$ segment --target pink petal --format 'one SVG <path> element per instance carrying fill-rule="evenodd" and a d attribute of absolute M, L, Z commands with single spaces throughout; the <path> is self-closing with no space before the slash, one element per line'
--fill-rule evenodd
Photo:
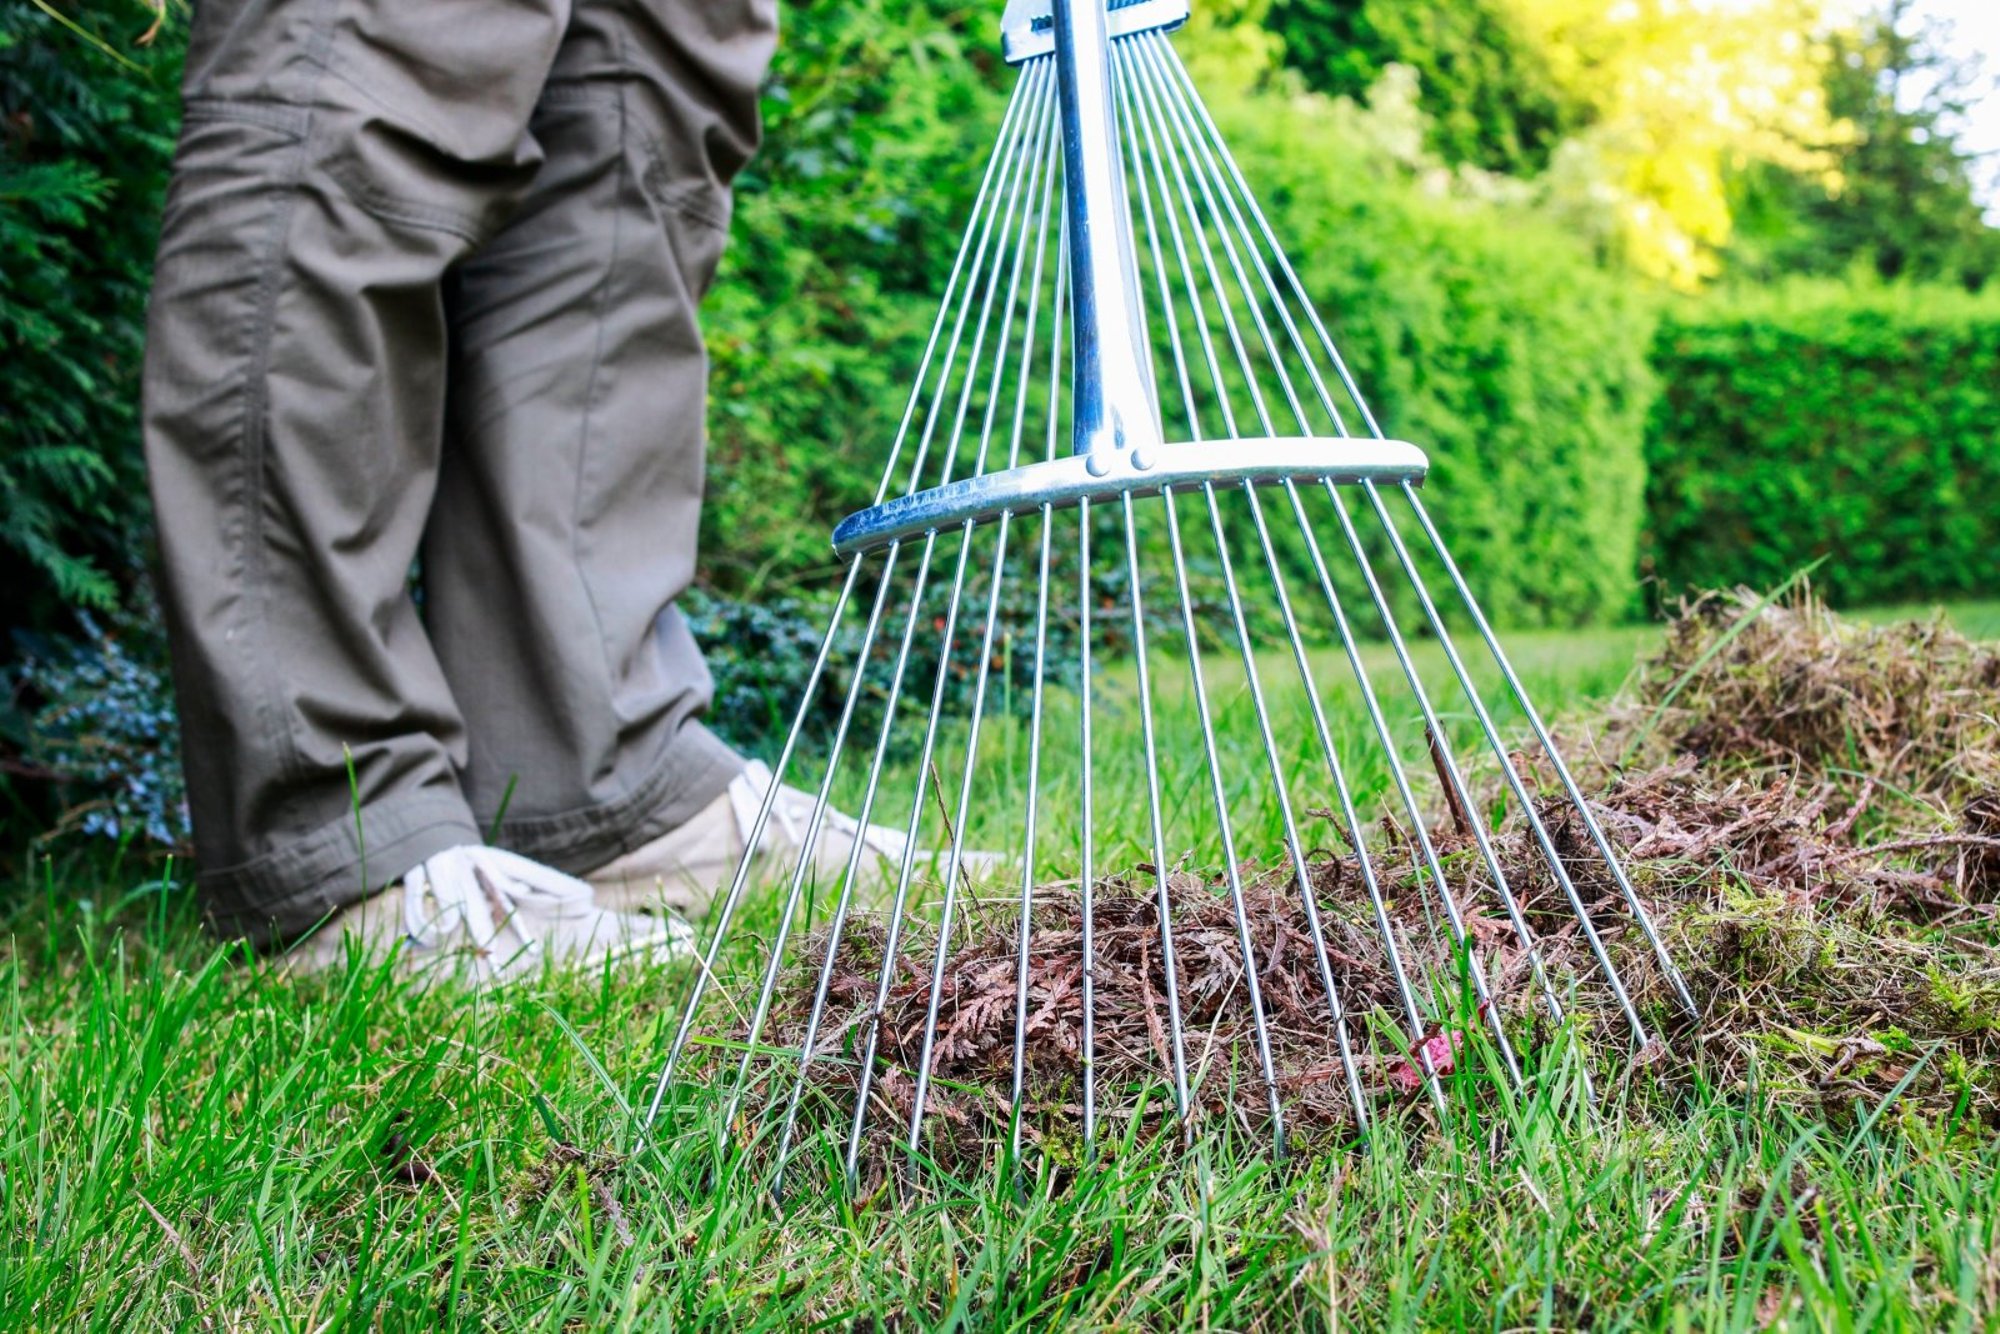
<path fill-rule="evenodd" d="M 1403 1060 L 1392 1067 L 1388 1076 L 1390 1083 L 1403 1092 L 1413 1092 L 1422 1086 L 1425 1076 L 1420 1062 L 1427 1057 L 1433 1070 L 1440 1075 L 1451 1073 L 1454 1068 L 1456 1034 L 1439 1033 L 1426 1039 L 1418 1048 L 1417 1061 Z"/>

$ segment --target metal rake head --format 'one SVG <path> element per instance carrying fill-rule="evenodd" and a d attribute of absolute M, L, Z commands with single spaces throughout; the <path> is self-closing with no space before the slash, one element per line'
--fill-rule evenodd
<path fill-rule="evenodd" d="M 1594 812 L 1560 756 L 1420 497 L 1426 456 L 1383 434 L 1166 35 L 1187 16 L 1186 0 L 1012 2 L 1001 28 L 1019 75 L 874 502 L 834 531 L 847 573 L 778 768 L 818 775 L 804 854 L 766 894 L 746 860 L 725 892 L 647 1116 L 656 1118 L 702 1024 L 731 1029 L 711 1074 L 730 1081 L 725 1123 L 771 1149 L 774 1180 L 809 1139 L 855 1174 L 873 1136 L 922 1152 L 942 1081 L 956 1104 L 984 1109 L 1017 1151 L 1031 1112 L 1075 1113 L 1088 1146 L 1107 1116 L 1131 1116 L 1147 1071 L 1185 1127 L 1237 1088 L 1257 1088 L 1255 1126 L 1282 1153 L 1290 1111 L 1327 1088 L 1359 1131 L 1397 1091 L 1438 1090 L 1456 1036 L 1483 1024 L 1505 1079 L 1523 1079 L 1516 993 L 1557 1021 L 1586 986 L 1641 1046 L 1649 1030 L 1614 958 L 1637 962 L 1685 1007 L 1693 1004 Z M 908 845 L 882 868 L 860 841 L 832 875 L 811 855 L 839 810 L 900 829 Z M 1512 758 L 1487 692 L 1525 719 L 1535 754 Z M 1549 964 L 1558 937 L 1575 968 Z M 732 928 L 762 948 L 731 951 Z M 1479 643 L 1468 664 L 1454 633 Z"/>

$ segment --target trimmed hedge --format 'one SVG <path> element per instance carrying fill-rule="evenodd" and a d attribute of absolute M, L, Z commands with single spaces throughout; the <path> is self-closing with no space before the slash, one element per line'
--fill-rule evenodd
<path fill-rule="evenodd" d="M 1709 301 L 1674 312 L 1659 328 L 1652 357 L 1663 382 L 1647 437 L 1649 527 L 1643 563 L 1664 594 L 1701 586 L 1771 586 L 1816 559 L 1815 583 L 1835 605 L 1993 594 L 2000 581 L 2000 294 L 1977 297 L 1944 287 L 1853 288 L 1835 283 L 1802 283 L 1763 294 Z"/>
<path fill-rule="evenodd" d="M 1217 90 L 1215 114 L 1386 432 L 1421 446 L 1433 460 L 1425 499 L 1488 614 L 1510 625 L 1579 625 L 1623 616 L 1633 606 L 1644 481 L 1643 436 L 1655 381 L 1646 361 L 1655 317 L 1652 301 L 1633 280 L 1599 265 L 1586 246 L 1525 207 L 1440 193 L 1361 144 L 1348 105 L 1313 97 L 1231 96 Z"/>

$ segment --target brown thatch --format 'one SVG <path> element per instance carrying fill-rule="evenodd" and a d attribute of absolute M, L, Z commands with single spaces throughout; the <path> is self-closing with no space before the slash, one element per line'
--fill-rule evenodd
<path fill-rule="evenodd" d="M 1698 1058 L 1712 1080 L 1739 1081 L 1756 1059 L 1768 1086 L 1795 1100 L 1878 1097 L 1929 1050 L 1910 1096 L 2000 1118 L 2000 951 L 1993 947 L 2000 864 L 2000 657 L 1934 623 L 1867 631 L 1839 622 L 1807 595 L 1777 607 L 1738 594 L 1700 599 L 1684 610 L 1626 698 L 1578 746 L 1593 804 L 1704 1010 L 1699 1023 L 1668 1023 L 1669 1060 L 1651 1062 L 1667 1085 Z M 1334 1134 L 1352 1119 L 1318 963 L 1292 868 L 1239 867 L 1280 1092 L 1295 1133 Z M 1016 935 L 1011 915 L 963 928 L 945 965 L 928 1111 L 947 1151 L 976 1150 L 1007 1120 L 1015 1037 Z M 1168 875 L 1188 1057 L 1203 1114 L 1262 1123 L 1268 1092 L 1257 1071 L 1236 911 L 1223 876 Z M 1094 888 L 1096 1056 L 1100 1109 L 1114 1121 L 1130 1114 L 1134 1089 L 1158 1085 L 1168 1064 L 1156 873 L 1145 865 Z M 1078 1108 L 1083 954 L 1078 886 L 1039 891 L 1032 925 L 1025 1044 L 1028 1134 L 1074 1123 Z M 1395 978 L 1353 857 L 1325 855 L 1308 874 L 1371 1101 L 1413 1100 L 1412 1065 L 1368 1026 L 1407 1034 Z M 1623 1027 L 1539 848 L 1518 816 L 1501 827 L 1494 844 L 1547 970 L 1568 995 L 1602 1071 L 1616 1078 L 1630 1063 Z M 1491 981 L 1497 1015 L 1519 1049 L 1531 1052 L 1547 1035 L 1527 952 L 1491 892 L 1462 818 L 1444 812 L 1433 832 Z M 1672 1014 L 1669 991 L 1571 807 L 1549 798 L 1540 813 L 1638 1005 L 1652 1021 Z M 873 1124 L 885 1140 L 908 1122 L 937 941 L 904 938 L 882 1015 Z M 843 940 L 816 1056 L 814 1086 L 849 1106 L 885 942 L 880 922 L 857 920 Z M 1434 925 L 1434 900 L 1407 832 L 1388 825 L 1374 864 L 1411 980 L 1451 976 L 1454 953 Z M 813 941 L 781 988 L 771 1041 L 800 1043 L 824 942 Z M 1451 1067 L 1465 1033 L 1424 1033 L 1436 1064 Z M 1514 763 L 1539 791 L 1560 792 L 1530 754 Z"/>
<path fill-rule="evenodd" d="M 1611 710 L 1595 741 L 1598 754 L 1627 766 L 1655 765 L 1688 755 L 1722 771 L 1769 771 L 1842 788 L 1931 806 L 1945 820 L 1980 798 L 2000 801 L 2000 647 L 1972 643 L 1941 618 L 1874 626 L 1844 621 L 1804 588 L 1787 600 L 1769 605 L 1746 590 L 1707 594 L 1686 602 L 1665 629 L 1663 648 L 1647 665 L 1637 690 Z M 1888 822 L 1907 831 L 1919 813 L 1905 810 L 1888 815 Z"/>

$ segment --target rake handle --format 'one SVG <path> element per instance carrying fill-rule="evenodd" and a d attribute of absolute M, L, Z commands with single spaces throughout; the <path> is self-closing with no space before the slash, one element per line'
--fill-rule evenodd
<path fill-rule="evenodd" d="M 1148 468 L 1162 440 L 1149 344 L 1139 292 L 1137 264 L 1112 90 L 1109 27 L 1106 0 L 1053 0 L 1052 19 L 1062 139 L 1071 294 L 1073 452 L 1086 458 L 1094 475 L 1103 475 L 1115 462 Z"/>

